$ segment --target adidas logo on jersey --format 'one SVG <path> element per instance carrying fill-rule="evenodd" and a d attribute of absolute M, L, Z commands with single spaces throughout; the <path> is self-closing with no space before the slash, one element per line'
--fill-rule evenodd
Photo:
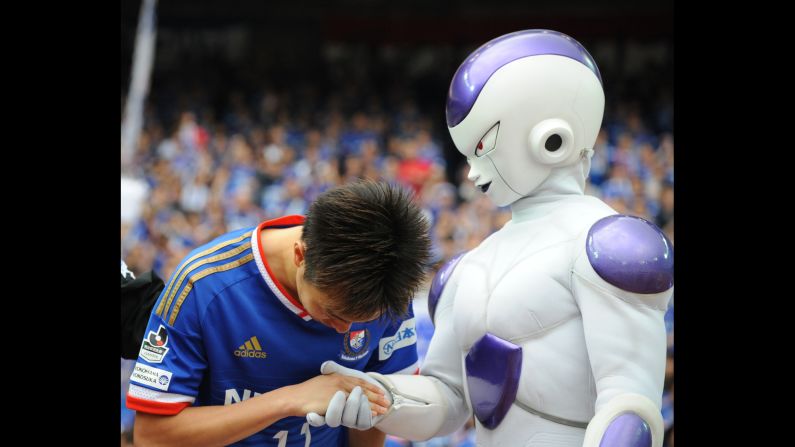
<path fill-rule="evenodd" d="M 253 336 L 243 344 L 239 346 L 237 350 L 234 351 L 234 355 L 238 357 L 259 358 L 265 359 L 267 356 L 266 352 L 262 351 L 259 343 L 256 336 Z"/>

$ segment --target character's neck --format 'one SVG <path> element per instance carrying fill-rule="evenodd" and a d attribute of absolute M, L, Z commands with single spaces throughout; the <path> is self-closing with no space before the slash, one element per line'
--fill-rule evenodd
<path fill-rule="evenodd" d="M 563 200 L 584 195 L 586 168 L 590 165 L 583 165 L 586 161 L 572 165 L 554 169 L 545 181 L 529 195 L 521 198 L 511 204 L 512 220 L 526 220 L 546 214 Z"/>

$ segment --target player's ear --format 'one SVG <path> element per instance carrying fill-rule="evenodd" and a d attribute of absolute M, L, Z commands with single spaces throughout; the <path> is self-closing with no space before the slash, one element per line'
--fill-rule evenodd
<path fill-rule="evenodd" d="M 304 259 L 305 253 L 305 247 L 302 241 L 296 241 L 294 244 L 294 262 L 296 266 L 300 266 Z"/>

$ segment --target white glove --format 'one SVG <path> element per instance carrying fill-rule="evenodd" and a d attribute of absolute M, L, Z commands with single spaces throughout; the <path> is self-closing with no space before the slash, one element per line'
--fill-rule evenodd
<path fill-rule="evenodd" d="M 366 395 L 361 388 L 357 386 L 352 391 L 346 400 L 344 391 L 338 391 L 329 402 L 325 417 L 313 412 L 307 414 L 306 418 L 309 424 L 316 427 L 324 425 L 331 427 L 343 426 L 360 430 L 367 430 L 373 427 L 382 419 L 384 415 L 373 417 L 369 401 Z M 326 361 L 321 366 L 321 374 L 337 373 L 362 379 L 374 384 L 383 390 L 387 401 L 391 406 L 392 400 L 391 394 L 376 380 L 363 372 L 342 366 L 332 361 Z"/>

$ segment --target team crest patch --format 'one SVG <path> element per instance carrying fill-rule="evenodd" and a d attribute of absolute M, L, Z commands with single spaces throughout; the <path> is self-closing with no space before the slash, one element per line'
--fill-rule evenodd
<path fill-rule="evenodd" d="M 164 357 L 167 353 L 169 349 L 166 345 L 168 341 L 168 335 L 166 329 L 163 325 L 160 325 L 157 332 L 150 331 L 147 337 L 143 342 L 139 354 L 140 357 L 152 363 L 161 363 Z"/>
<path fill-rule="evenodd" d="M 359 360 L 369 353 L 368 345 L 370 340 L 370 336 L 369 329 L 359 329 L 361 330 L 350 331 L 344 335 L 343 350 L 339 357 L 344 360 L 351 361 Z"/>
<path fill-rule="evenodd" d="M 366 332 L 366 329 L 363 330 L 353 331 L 349 333 L 349 345 L 352 350 L 357 353 L 361 350 L 364 345 Z"/>

